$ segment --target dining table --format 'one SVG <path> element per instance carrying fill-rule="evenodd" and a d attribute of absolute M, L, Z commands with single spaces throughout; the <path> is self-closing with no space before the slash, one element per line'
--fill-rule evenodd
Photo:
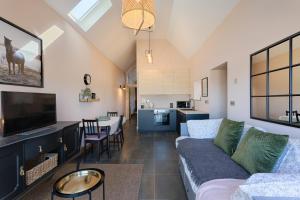
<path fill-rule="evenodd" d="M 105 126 L 110 126 L 110 135 L 113 135 L 118 129 L 118 125 L 120 116 L 115 116 L 109 117 L 99 116 L 101 117 L 97 117 L 98 121 L 98 124 L 100 127 Z M 124 125 L 126 121 L 126 119 L 127 118 L 123 117 L 123 120 L 122 124 Z M 82 127 L 82 121 L 80 124 L 80 127 Z"/>
<path fill-rule="evenodd" d="M 110 135 L 114 134 L 117 131 L 118 127 L 119 120 L 120 116 L 114 116 L 110 117 L 108 119 L 102 120 L 99 117 L 98 120 L 98 124 L 100 127 L 103 126 L 110 126 Z M 123 117 L 123 121 L 122 124 L 124 125 L 126 121 L 126 119 L 127 118 Z"/>
<path fill-rule="evenodd" d="M 281 117 L 280 115 L 278 119 L 281 121 L 287 121 L 288 123 L 289 119 L 289 116 L 285 115 L 282 115 Z M 298 122 L 297 119 L 297 117 L 296 116 L 292 116 L 292 122 L 294 123 Z"/>

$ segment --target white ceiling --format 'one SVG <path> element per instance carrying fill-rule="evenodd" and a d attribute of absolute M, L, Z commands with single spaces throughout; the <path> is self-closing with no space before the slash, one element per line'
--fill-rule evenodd
<path fill-rule="evenodd" d="M 178 49 L 185 57 L 189 58 L 194 55 L 208 37 L 224 19 L 238 2 L 240 0 L 156 0 L 156 22 L 154 30 L 150 38 L 161 39 L 166 39 Z M 135 64 L 136 56 L 135 49 L 136 39 L 144 38 L 148 37 L 147 33 L 141 32 L 136 38 L 131 30 L 124 28 L 121 22 L 121 0 L 112 0 L 112 8 L 87 32 L 82 31 L 67 15 L 70 11 L 80 0 L 43 0 L 68 21 L 78 31 L 88 40 L 92 43 L 107 57 L 116 65 L 124 71 Z"/>

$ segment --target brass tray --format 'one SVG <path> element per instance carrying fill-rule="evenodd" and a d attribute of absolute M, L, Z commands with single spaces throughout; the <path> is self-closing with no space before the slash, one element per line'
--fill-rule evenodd
<path fill-rule="evenodd" d="M 56 186 L 56 190 L 61 193 L 64 194 L 73 194 L 80 193 L 86 191 L 90 189 L 96 185 L 101 181 L 102 175 L 98 171 L 90 169 L 85 169 L 87 170 L 82 170 L 75 172 L 72 173 L 64 177 L 57 182 Z"/>

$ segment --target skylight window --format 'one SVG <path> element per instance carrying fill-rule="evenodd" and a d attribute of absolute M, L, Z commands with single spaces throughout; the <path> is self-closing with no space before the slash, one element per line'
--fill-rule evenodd
<path fill-rule="evenodd" d="M 84 31 L 88 31 L 112 6 L 111 0 L 80 0 L 80 1 L 68 14 L 71 19 L 81 27 Z"/>

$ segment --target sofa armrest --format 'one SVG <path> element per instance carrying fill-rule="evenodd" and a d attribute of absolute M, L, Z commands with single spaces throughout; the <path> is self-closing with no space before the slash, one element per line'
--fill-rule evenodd
<path fill-rule="evenodd" d="M 187 123 L 180 123 L 180 135 L 183 136 L 189 136 L 188 127 L 187 128 Z"/>
<path fill-rule="evenodd" d="M 176 138 L 175 143 L 176 149 L 178 145 L 178 143 L 179 141 L 187 138 L 191 138 L 188 136 L 181 136 L 177 138 Z"/>
<path fill-rule="evenodd" d="M 206 120 L 191 120 L 187 121 L 187 126 L 188 132 L 190 137 L 195 138 L 201 139 L 210 138 L 215 138 L 216 134 L 217 135 L 219 127 L 223 119 L 210 119 Z"/>
<path fill-rule="evenodd" d="M 276 199 L 278 197 L 284 198 L 296 197 L 300 197 L 300 192 L 299 188 L 300 180 L 300 174 L 292 174 L 270 173 L 258 173 L 252 175 L 245 183 L 240 185 L 233 195 L 231 200 L 248 199 L 255 199 L 254 197 L 258 198 L 267 197 Z"/>

